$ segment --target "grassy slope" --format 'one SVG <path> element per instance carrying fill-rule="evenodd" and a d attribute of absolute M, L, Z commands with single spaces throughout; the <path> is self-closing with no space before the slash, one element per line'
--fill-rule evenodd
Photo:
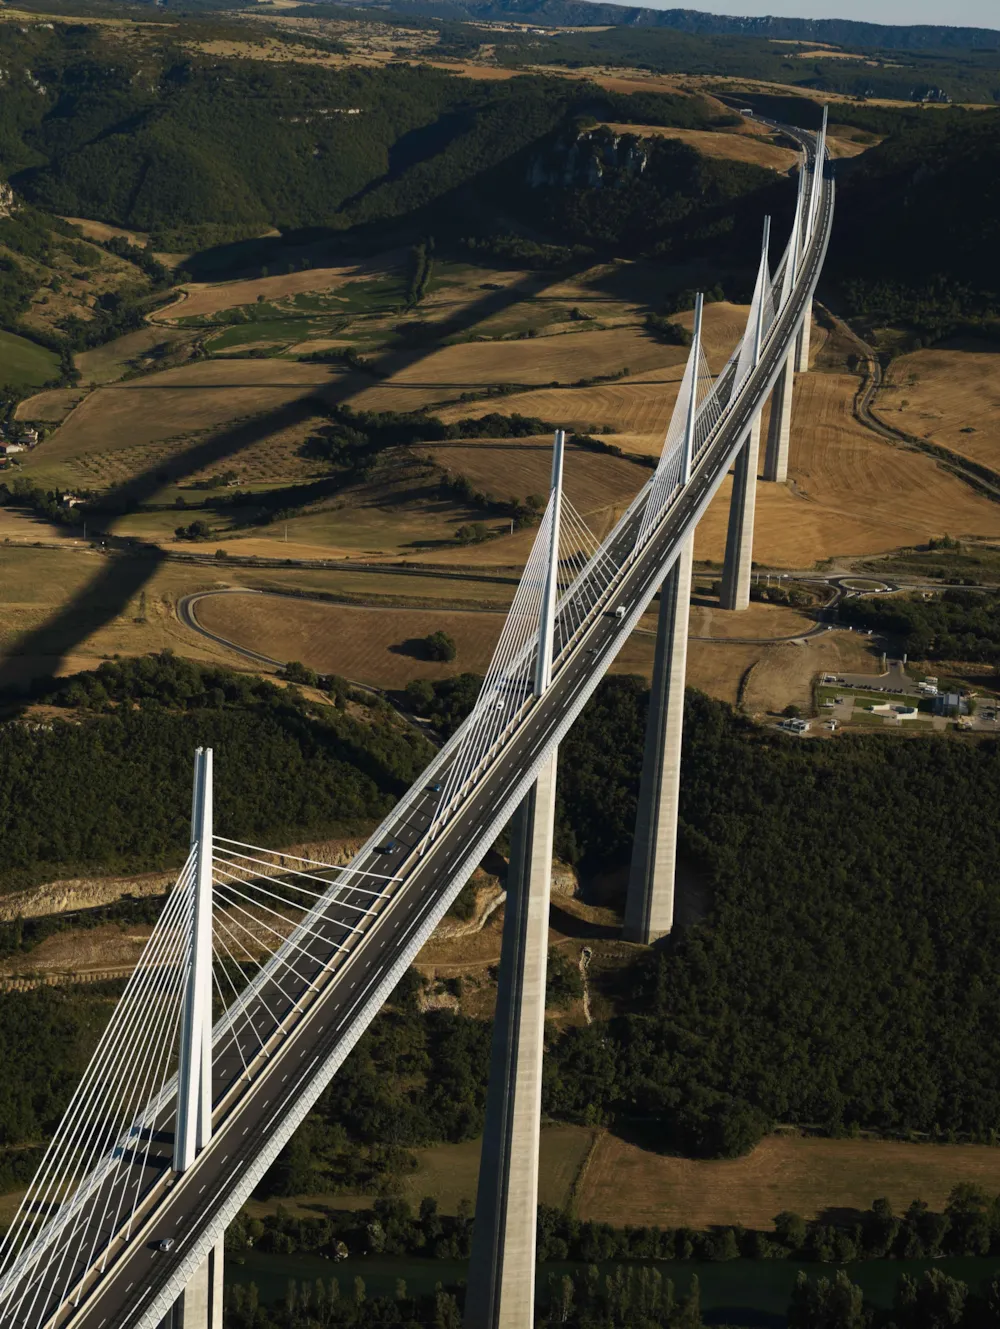
<path fill-rule="evenodd" d="M 0 383 L 7 384 L 18 390 L 42 387 L 45 383 L 58 377 L 60 359 L 51 351 L 27 339 L 8 332 L 0 331 Z"/>

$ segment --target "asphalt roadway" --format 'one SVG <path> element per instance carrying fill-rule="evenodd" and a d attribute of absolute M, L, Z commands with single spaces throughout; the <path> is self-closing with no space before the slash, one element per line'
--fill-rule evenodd
<path fill-rule="evenodd" d="M 214 1138 L 187 1172 L 176 1178 L 167 1167 L 171 1124 L 161 1127 L 162 1146 L 156 1172 L 135 1172 L 128 1184 L 143 1191 L 139 1221 L 128 1243 L 99 1231 L 96 1249 L 107 1246 L 107 1272 L 80 1269 L 73 1275 L 80 1308 L 60 1307 L 65 1270 L 57 1285 L 44 1273 L 42 1292 L 31 1315 L 4 1313 L 0 1325 L 20 1329 L 146 1329 L 159 1319 L 151 1313 L 158 1293 L 176 1279 L 193 1242 L 205 1240 L 261 1155 L 272 1153 L 298 1119 L 295 1109 L 326 1083 L 384 998 L 379 992 L 401 960 L 408 961 L 421 945 L 421 927 L 443 910 L 498 828 L 512 813 L 530 778 L 577 715 L 649 604 L 733 462 L 753 418 L 781 370 L 792 341 L 791 333 L 811 298 L 825 255 L 833 213 L 833 184 L 826 179 L 815 233 L 793 295 L 745 389 L 666 518 L 625 572 L 607 608 L 572 645 L 545 695 L 532 704 L 521 724 L 451 820 L 420 857 L 416 850 L 431 820 L 438 796 L 426 787 L 411 804 L 404 800 L 387 833 L 403 846 L 392 855 L 379 853 L 385 834 L 357 865 L 396 878 L 360 933 L 348 934 L 334 902 L 317 926 L 318 935 L 298 962 L 296 984 L 285 970 L 281 988 L 271 984 L 262 990 L 252 1016 L 269 1034 L 269 1056 L 257 1055 L 257 1034 L 241 1036 L 241 1050 L 250 1064 L 251 1082 L 240 1089 L 241 1064 L 235 1048 L 220 1061 L 215 1086 Z M 639 506 L 615 541 L 620 559 L 631 550 L 643 514 Z M 169 1253 L 155 1249 L 164 1237 L 175 1238 Z M 107 1208 L 94 1203 L 91 1221 L 97 1223 Z M 447 767 L 435 773 L 434 784 L 444 780 Z M 613 612 L 621 605 L 627 611 L 621 620 Z"/>

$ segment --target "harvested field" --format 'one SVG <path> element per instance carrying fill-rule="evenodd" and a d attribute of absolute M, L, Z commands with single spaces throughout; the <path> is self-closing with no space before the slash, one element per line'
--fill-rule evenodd
<path fill-rule="evenodd" d="M 19 402 L 15 411 L 15 419 L 35 422 L 60 423 L 85 395 L 85 390 L 78 388 L 58 388 L 46 390 Z"/>
<path fill-rule="evenodd" d="M 476 1140 L 457 1144 L 448 1144 L 413 1150 L 418 1162 L 417 1169 L 404 1180 L 404 1195 L 416 1209 L 424 1195 L 435 1195 L 443 1213 L 454 1214 L 463 1200 L 475 1204 L 481 1142 Z M 593 1133 L 589 1128 L 562 1124 L 543 1124 L 540 1145 L 539 1202 L 564 1209 L 570 1198 L 571 1189 L 591 1145 Z M 295 1216 L 315 1217 L 316 1205 L 345 1209 L 371 1207 L 371 1197 L 351 1197 L 337 1193 L 249 1201 L 246 1208 L 251 1215 L 273 1214 L 278 1207 Z"/>
<path fill-rule="evenodd" d="M 689 645 L 686 678 L 687 684 L 723 701 L 736 705 L 739 700 L 741 682 L 747 673 L 758 661 L 764 648 L 752 644 L 691 641 Z M 648 665 L 642 673 L 651 679 L 653 643 L 650 638 Z"/>
<path fill-rule="evenodd" d="M 515 440 L 479 440 L 436 445 L 426 453 L 437 466 L 452 473 L 464 476 L 476 486 L 499 497 L 513 495 L 520 498 L 532 494 L 543 497 L 548 493 L 552 461 L 552 439 L 546 436 Z M 565 492 L 581 515 L 598 514 L 627 505 L 649 477 L 649 471 L 627 460 L 568 446 L 565 461 Z"/>
<path fill-rule="evenodd" d="M 893 362 L 875 404 L 878 414 L 891 424 L 1000 472 L 1000 356 L 983 342 L 945 344 L 898 357 Z"/>
<path fill-rule="evenodd" d="M 747 134 L 692 130 L 670 127 L 609 123 L 608 127 L 617 134 L 633 134 L 639 137 L 663 137 L 678 140 L 695 149 L 704 156 L 750 163 L 785 173 L 798 163 L 798 153 L 788 148 L 776 145 L 763 138 Z"/>
<path fill-rule="evenodd" d="M 503 624 L 502 613 L 448 610 L 376 609 L 293 600 L 276 601 L 273 597 L 235 594 L 206 599 L 197 606 L 198 621 L 208 630 L 279 660 L 297 660 L 322 673 L 334 673 L 375 686 L 397 688 L 416 678 L 441 679 L 462 671 L 484 672 Z M 423 659 L 419 640 L 439 629 L 448 633 L 458 645 L 457 659 L 448 663 Z"/>
<path fill-rule="evenodd" d="M 147 326 L 90 350 L 75 355 L 74 362 L 85 384 L 104 384 L 117 381 L 136 364 L 152 369 L 164 367 L 186 357 L 196 336 L 193 332 L 159 326 Z"/>
<path fill-rule="evenodd" d="M 788 486 L 758 484 L 754 558 L 761 565 L 808 569 L 821 559 L 835 555 L 862 555 L 925 542 L 930 536 L 948 534 L 1000 536 L 1000 508 L 939 467 L 933 459 L 886 443 L 856 421 L 850 410 L 857 381 L 853 376 L 813 373 L 796 378 Z M 731 482 L 727 479 L 697 529 L 696 558 L 722 562 Z"/>
<path fill-rule="evenodd" d="M 271 360 L 263 367 L 256 361 L 215 362 L 201 361 L 115 386 L 102 387 L 89 394 L 66 421 L 32 457 L 32 465 L 64 463 L 170 441 L 180 445 L 185 437 L 266 411 L 274 411 L 346 377 L 329 366 Z"/>
<path fill-rule="evenodd" d="M 933 1209 L 942 1210 L 951 1189 L 961 1181 L 976 1183 L 992 1195 L 1000 1189 L 1000 1151 L 988 1146 L 915 1144 L 889 1141 L 816 1139 L 778 1133 L 766 1138 L 746 1157 L 733 1160 L 701 1161 L 669 1157 L 646 1152 L 607 1133 L 601 1136 L 580 1187 L 577 1203 L 579 1217 L 622 1225 L 626 1223 L 700 1227 L 739 1224 L 767 1230 L 776 1214 L 786 1209 L 812 1219 L 828 1209 L 864 1209 L 880 1196 L 889 1198 L 896 1212 L 903 1212 L 913 1199 L 921 1198 Z"/>
<path fill-rule="evenodd" d="M 267 303 L 292 295 L 334 290 L 350 281 L 366 280 L 383 275 L 386 269 L 381 265 L 354 264 L 341 267 L 317 268 L 273 276 L 216 283 L 191 283 L 184 288 L 184 293 L 175 303 L 157 310 L 154 316 L 156 322 L 170 321 L 178 318 L 209 317 L 228 309 L 257 303 L 260 296 Z"/>
<path fill-rule="evenodd" d="M 678 349 L 665 346 L 638 328 L 617 328 L 606 331 L 582 331 L 508 342 L 469 342 L 445 347 L 398 369 L 392 376 L 393 385 L 446 383 L 459 390 L 511 383 L 540 384 L 571 383 L 583 378 L 616 373 L 627 367 L 633 375 L 664 367 L 677 359 Z"/>
<path fill-rule="evenodd" d="M 686 356 L 685 349 L 652 343 L 634 329 L 621 328 L 607 334 L 575 334 L 571 337 L 553 337 L 510 345 L 537 347 L 560 342 L 569 349 L 585 337 L 615 336 L 624 353 L 630 345 L 650 345 L 656 353 L 655 363 L 641 372 L 630 362 L 630 377 L 588 387 L 543 387 L 495 401 L 453 404 L 438 412 L 445 422 L 480 416 L 497 410 L 542 418 L 583 433 L 610 426 L 615 435 L 608 440 L 630 453 L 654 456 L 659 454 L 680 383 Z M 745 328 L 747 308 L 720 301 L 705 307 L 704 344 L 710 365 L 719 372 Z M 690 329 L 694 318 L 692 310 L 678 316 L 677 322 Z M 480 346 L 483 352 L 501 348 Z M 549 373 L 540 376 L 551 380 Z"/>
<path fill-rule="evenodd" d="M 689 630 L 692 639 L 709 637 L 738 638 L 772 638 L 808 632 L 816 626 L 814 619 L 796 609 L 754 600 L 746 611 L 735 613 L 712 605 L 692 604 Z M 712 581 L 717 574 L 707 574 Z M 701 580 L 707 575 L 701 574 Z"/>

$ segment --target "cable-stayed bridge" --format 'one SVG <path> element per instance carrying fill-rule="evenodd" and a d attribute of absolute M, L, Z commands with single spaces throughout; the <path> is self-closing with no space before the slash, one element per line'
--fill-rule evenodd
<path fill-rule="evenodd" d="M 468 1329 L 531 1324 L 548 887 L 556 749 L 661 586 L 660 630 L 626 929 L 641 941 L 670 931 L 686 629 L 694 527 L 736 462 L 723 600 L 737 609 L 748 590 L 761 409 L 776 385 L 764 478 L 783 479 L 795 362 L 807 368 L 809 316 L 832 225 L 835 186 L 826 169 L 825 126 L 818 136 L 798 134 L 805 149 L 792 235 L 773 273 L 767 225 L 746 334 L 713 380 L 701 349 L 699 297 L 692 347 L 658 468 L 609 535 L 599 542 L 562 492 L 563 438 L 557 434 L 550 499 L 473 713 L 347 867 L 316 863 L 225 838 L 212 825 L 212 753 L 196 754 L 191 851 L 145 951 L 0 1251 L 0 1327 L 24 1329 L 154 1329 L 165 1321 L 189 1329 L 221 1329 L 221 1239 L 224 1231 L 386 999 L 497 835 L 517 809 L 484 1150 L 466 1317 Z"/>

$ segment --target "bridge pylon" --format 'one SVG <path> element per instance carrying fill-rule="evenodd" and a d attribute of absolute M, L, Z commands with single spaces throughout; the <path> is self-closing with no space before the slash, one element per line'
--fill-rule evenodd
<path fill-rule="evenodd" d="M 826 143 L 829 107 L 824 104 L 821 128 L 817 135 L 806 219 L 805 242 L 809 243 L 814 233 L 825 165 Z M 809 299 L 795 348 L 796 368 L 798 372 L 806 372 L 810 369 L 811 329 L 813 309 L 813 300 Z"/>
<path fill-rule="evenodd" d="M 554 829 L 557 753 L 554 749 L 513 818 L 499 978 L 483 1141 L 464 1319 L 465 1329 L 525 1329 L 534 1322 L 536 1222 L 549 915 Z M 564 433 L 556 432 L 552 472 L 553 518 L 550 531 L 547 569 L 541 602 L 534 690 L 539 697 L 550 687 L 558 589 L 561 503 Z"/>
<path fill-rule="evenodd" d="M 735 463 L 720 600 L 721 608 L 740 611 L 748 609 L 752 561 L 756 490 L 761 434 L 761 410 L 757 409 Z M 749 353 L 743 372 L 750 373 L 756 367 L 760 358 L 765 327 L 765 312 L 772 297 L 769 264 L 770 217 L 765 219 L 761 258 L 747 332 L 750 339 Z"/>
<path fill-rule="evenodd" d="M 188 974 L 182 1012 L 178 1065 L 178 1094 L 173 1161 L 175 1172 L 185 1172 L 212 1138 L 212 1113 L 213 882 L 212 871 L 213 837 L 213 750 L 199 747 L 195 753 L 192 805 L 191 846 L 195 854 L 195 894 L 188 961 Z M 162 1323 L 161 1329 L 222 1329 L 224 1241 L 221 1237 Z"/>
<path fill-rule="evenodd" d="M 677 824 L 694 541 L 693 532 L 661 585 L 656 644 L 636 824 L 622 935 L 628 940 L 649 944 L 671 931 L 674 919 Z M 676 404 L 685 420 L 680 483 L 685 486 L 690 479 L 695 436 L 703 306 L 703 295 L 698 293 L 695 305 L 688 401 Z"/>

